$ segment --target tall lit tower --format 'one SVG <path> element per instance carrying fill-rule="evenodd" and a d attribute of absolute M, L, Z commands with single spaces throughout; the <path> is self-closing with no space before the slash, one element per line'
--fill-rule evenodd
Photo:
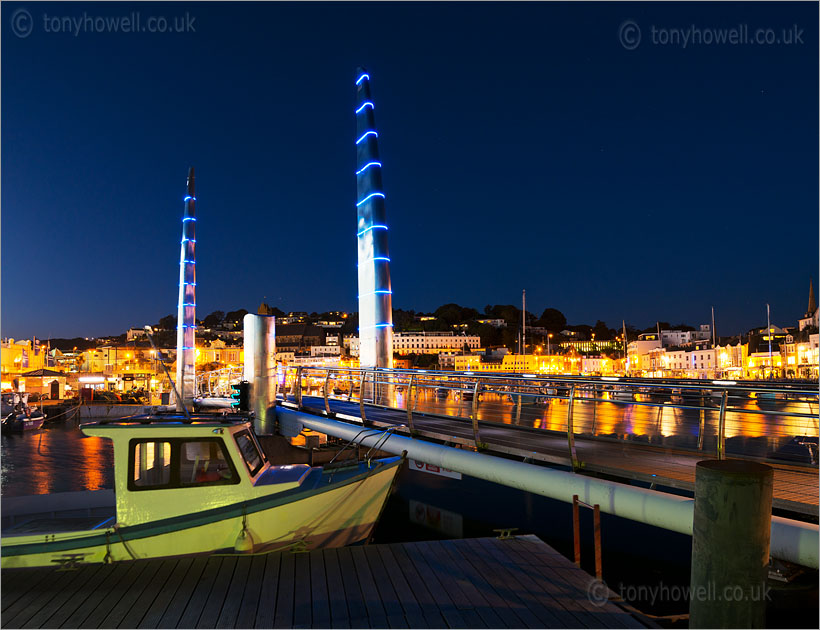
<path fill-rule="evenodd" d="M 361 367 L 393 367 L 392 341 L 392 297 L 387 225 L 378 148 L 378 135 L 375 124 L 374 105 L 371 99 L 369 83 L 370 77 L 365 69 L 359 68 L 356 81 L 356 140 L 357 162 L 356 178 L 357 182 L 357 220 L 360 362 Z"/>
<path fill-rule="evenodd" d="M 181 398 L 176 401 L 177 410 L 182 411 L 184 405 L 191 409 L 195 391 L 195 356 L 196 288 L 195 254 L 196 244 L 195 179 L 194 168 L 190 167 L 188 175 L 184 215 L 182 221 L 182 235 L 180 256 L 179 292 L 177 322 L 177 340 L 176 385 Z"/>

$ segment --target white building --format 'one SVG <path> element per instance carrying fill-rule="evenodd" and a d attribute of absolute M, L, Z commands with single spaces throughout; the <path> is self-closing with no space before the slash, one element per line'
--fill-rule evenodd
<path fill-rule="evenodd" d="M 663 347 L 667 347 L 678 346 L 696 341 L 705 340 L 710 340 L 712 333 L 710 324 L 702 324 L 697 331 L 669 330 L 661 330 L 661 341 Z"/>
<path fill-rule="evenodd" d="M 437 354 L 450 351 L 462 351 L 465 345 L 472 351 L 480 347 L 480 337 L 471 335 L 455 334 L 448 332 L 395 332 L 393 336 L 393 351 L 401 355 L 412 354 Z"/>

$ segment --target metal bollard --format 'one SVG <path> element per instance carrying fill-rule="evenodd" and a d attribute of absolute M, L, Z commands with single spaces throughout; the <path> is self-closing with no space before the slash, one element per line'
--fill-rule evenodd
<path fill-rule="evenodd" d="M 771 520 L 773 469 L 768 465 L 742 460 L 706 460 L 698 463 L 696 467 L 690 596 L 690 628 L 763 628 L 765 623 Z"/>

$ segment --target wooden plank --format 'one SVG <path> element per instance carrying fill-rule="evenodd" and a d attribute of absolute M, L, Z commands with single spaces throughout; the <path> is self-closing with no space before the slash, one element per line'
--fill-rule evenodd
<path fill-rule="evenodd" d="M 453 542 L 456 548 L 460 550 L 465 558 L 473 565 L 479 574 L 484 576 L 486 580 L 501 597 L 510 610 L 520 619 L 524 627 L 543 627 L 544 623 L 535 615 L 528 608 L 516 595 L 515 590 L 499 574 L 497 569 L 481 557 L 482 551 L 472 546 L 469 540 L 458 540 Z"/>
<path fill-rule="evenodd" d="M 236 618 L 234 627 L 239 628 L 250 628 L 254 627 L 258 608 L 261 601 L 261 590 L 263 585 L 265 566 L 267 559 L 267 554 L 252 557 L 245 590 L 243 594 L 238 614 Z"/>
<path fill-rule="evenodd" d="M 492 609 L 499 617 L 501 621 L 500 627 L 517 628 L 523 627 L 526 623 L 517 615 L 515 610 L 505 598 L 488 579 L 486 575 L 470 562 L 471 551 L 460 548 L 456 540 L 448 540 L 441 543 L 453 557 L 459 559 L 459 565 L 466 575 L 475 585 Z"/>
<path fill-rule="evenodd" d="M 233 628 L 240 610 L 240 606 L 243 598 L 251 565 L 252 557 L 240 557 L 236 559 L 236 566 L 220 613 L 215 625 L 216 628 Z"/>
<path fill-rule="evenodd" d="M 394 628 L 404 628 L 409 626 L 397 594 L 390 580 L 390 568 L 385 566 L 377 546 L 366 546 L 364 549 L 366 558 L 385 610 L 389 627 Z"/>
<path fill-rule="evenodd" d="M 428 627 L 423 615 L 421 608 L 415 597 L 413 592 L 402 573 L 398 568 L 398 564 L 390 548 L 385 545 L 377 545 L 372 548 L 377 549 L 400 604 L 404 612 L 404 616 L 411 628 L 424 628 Z"/>
<path fill-rule="evenodd" d="M 318 628 L 326 628 L 330 627 L 330 607 L 327 584 L 327 572 L 325 568 L 324 557 L 324 552 L 321 550 L 314 550 L 309 553 L 310 565 L 310 577 L 312 601 L 312 626 Z"/>
<path fill-rule="evenodd" d="M 185 573 L 184 578 L 171 599 L 168 603 L 165 610 L 157 624 L 158 628 L 175 628 L 180 620 L 185 610 L 187 605 L 199 583 L 208 562 L 208 558 L 200 556 L 193 559 L 188 569 Z"/>
<path fill-rule="evenodd" d="M 69 618 L 101 584 L 106 584 L 106 588 L 110 583 L 110 579 L 114 575 L 115 565 L 102 565 L 99 570 L 90 579 L 81 581 L 78 588 L 74 591 L 71 597 L 43 623 L 39 625 L 52 628 L 61 627 Z"/>
<path fill-rule="evenodd" d="M 350 548 L 337 548 L 336 552 L 348 609 L 348 617 L 351 627 L 358 628 L 371 628 L 366 607 Z"/>
<path fill-rule="evenodd" d="M 392 543 L 389 547 L 396 561 L 396 567 L 402 574 L 415 596 L 427 626 L 431 628 L 442 628 L 448 626 L 434 598 L 427 587 L 426 582 L 417 571 L 406 550 L 406 545 L 398 543 Z"/>
<path fill-rule="evenodd" d="M 568 589 L 558 575 L 548 577 L 535 566 L 536 561 L 517 548 L 509 552 L 512 558 L 516 559 L 521 565 L 527 567 L 529 574 L 542 591 L 554 599 L 556 603 L 564 609 L 569 617 L 564 623 L 565 627 L 582 627 L 591 628 L 606 625 L 596 620 L 595 616 L 587 612 L 574 595 L 574 589 Z M 558 615 L 562 620 L 566 619 L 563 615 Z"/>
<path fill-rule="evenodd" d="M 364 548 L 360 546 L 350 547 L 350 551 L 358 578 L 365 606 L 371 627 L 382 628 L 387 627 L 387 615 L 380 599 L 379 591 L 376 587 L 369 565 L 366 558 Z"/>
<path fill-rule="evenodd" d="M 271 553 L 266 556 L 266 560 L 264 576 L 261 586 L 254 627 L 259 628 L 272 628 L 274 623 L 276 608 L 276 596 L 278 591 L 280 566 L 282 553 Z"/>
<path fill-rule="evenodd" d="M 46 603 L 58 592 L 75 577 L 78 571 L 59 571 L 51 567 L 35 588 L 31 588 L 16 600 L 3 614 L 3 625 L 20 625 L 36 613 L 39 608 Z"/>
<path fill-rule="evenodd" d="M 226 595 L 235 571 L 237 563 L 237 558 L 232 556 L 227 556 L 223 558 L 222 565 L 216 576 L 211 590 L 196 626 L 198 628 L 214 628 L 224 604 Z"/>
<path fill-rule="evenodd" d="M 281 552 L 277 598 L 276 603 L 276 612 L 273 625 L 274 628 L 292 628 L 293 620 L 294 594 L 294 574 L 295 562 L 293 554 L 287 551 Z"/>
<path fill-rule="evenodd" d="M 418 557 L 426 563 L 434 577 L 441 586 L 439 606 L 444 610 L 442 604 L 448 607 L 447 610 L 454 607 L 463 619 L 468 628 L 483 628 L 487 626 L 462 589 L 458 582 L 457 573 L 453 564 L 442 560 L 448 557 L 438 550 L 441 543 L 419 542 L 414 544 L 414 548 Z M 434 584 L 433 589 L 438 590 Z M 447 599 L 443 600 L 446 594 Z"/>
<path fill-rule="evenodd" d="M 596 617 L 598 625 L 606 625 L 610 627 L 639 627 L 643 625 L 630 615 L 610 602 L 606 602 L 601 605 L 590 603 L 587 593 L 590 586 L 595 580 L 591 575 L 587 574 L 556 551 L 542 542 L 536 539 L 537 542 L 522 540 L 521 544 L 532 561 L 532 566 L 548 578 L 559 582 L 573 600 L 579 604 L 581 608 Z"/>
<path fill-rule="evenodd" d="M 40 599 L 32 601 L 32 606 L 37 606 L 27 618 L 23 618 L 22 613 L 17 615 L 8 622 L 10 626 L 26 628 L 38 628 L 62 606 L 84 583 L 93 577 L 102 567 L 101 563 L 93 565 L 86 565 L 79 569 L 69 572 L 74 574 L 72 579 L 68 582 L 62 582 L 62 586 L 53 592 L 48 601 L 40 603 Z M 52 589 L 44 589 L 45 593 Z"/>
<path fill-rule="evenodd" d="M 327 549 L 323 551 L 323 557 L 326 574 L 326 580 L 328 592 L 328 599 L 331 620 L 330 625 L 334 628 L 350 628 L 347 604 L 337 552 L 337 549 Z"/>
<path fill-rule="evenodd" d="M 160 591 L 152 604 L 145 614 L 137 627 L 140 628 L 157 628 L 165 612 L 183 581 L 191 569 L 194 559 L 190 557 L 184 557 L 178 561 L 166 583 Z"/>
<path fill-rule="evenodd" d="M 114 606 L 108 609 L 108 613 L 96 623 L 94 627 L 114 628 L 128 612 L 141 593 L 147 586 L 159 568 L 160 562 L 148 560 L 132 561 L 140 566 L 141 570 L 131 576 L 131 580 L 118 583 L 118 596 L 114 596 Z"/>
<path fill-rule="evenodd" d="M 130 573 L 142 569 L 133 562 L 119 562 L 114 565 L 113 569 L 105 583 L 106 589 L 91 590 L 87 597 L 82 601 L 78 607 L 62 624 L 62 628 L 84 628 L 97 627 L 90 618 L 98 609 L 103 601 L 111 601 L 110 593 L 118 593 L 119 584 L 125 580 L 131 580 Z M 115 602 L 111 602 L 112 607 Z"/>
<path fill-rule="evenodd" d="M 454 580 L 474 609 L 479 615 L 487 627 L 494 628 L 502 628 L 507 627 L 488 600 L 481 593 L 492 588 L 482 580 L 480 581 L 475 577 L 471 579 L 467 572 L 466 562 L 461 555 L 448 545 L 442 543 L 437 546 L 437 553 L 441 554 L 444 561 L 450 564 Z"/>
<path fill-rule="evenodd" d="M 0 607 L 4 615 L 9 608 L 21 597 L 25 595 L 35 588 L 38 583 L 52 574 L 56 568 L 52 567 L 36 567 L 38 568 L 14 569 L 7 569 L 3 570 L 2 589 L 2 597 L 0 597 Z"/>
<path fill-rule="evenodd" d="M 153 605 L 160 592 L 164 589 L 169 578 L 180 561 L 175 558 L 157 562 L 162 562 L 157 572 L 147 585 L 145 589 L 127 614 L 120 623 L 118 627 L 132 628 L 136 628 Z"/>
<path fill-rule="evenodd" d="M 519 597 L 531 611 L 544 621 L 549 627 L 573 627 L 579 624 L 579 620 L 567 613 L 563 606 L 529 574 L 532 570 L 529 566 L 514 559 L 512 555 L 517 546 L 515 540 L 496 540 L 482 539 L 476 541 L 485 551 L 489 556 L 493 558 L 512 584 L 518 584 L 517 592 Z"/>
<path fill-rule="evenodd" d="M 200 579 L 197 583 L 189 599 L 177 626 L 181 628 L 195 628 L 201 616 L 215 581 L 220 571 L 223 560 L 223 557 L 215 557 L 211 556 L 207 561 Z"/>
<path fill-rule="evenodd" d="M 294 559 L 294 590 L 293 617 L 292 628 L 310 628 L 312 623 L 310 559 L 308 553 L 297 553 L 292 555 Z"/>
<path fill-rule="evenodd" d="M 146 565 L 144 570 L 137 581 L 131 584 L 122 596 L 120 600 L 103 620 L 101 626 L 108 628 L 115 628 L 124 620 L 129 613 L 135 610 L 135 604 L 141 597 L 144 591 L 150 588 L 158 572 L 159 572 L 167 562 L 162 560 L 140 560 Z M 141 616 L 144 610 L 137 610 L 141 619 Z"/>

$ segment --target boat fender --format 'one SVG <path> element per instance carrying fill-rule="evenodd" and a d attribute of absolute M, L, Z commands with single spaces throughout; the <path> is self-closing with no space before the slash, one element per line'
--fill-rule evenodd
<path fill-rule="evenodd" d="M 243 508 L 243 515 L 242 528 L 238 535 L 234 544 L 234 551 L 238 553 L 253 553 L 254 549 L 254 543 L 253 536 L 247 528 L 247 524 L 246 515 Z"/>

